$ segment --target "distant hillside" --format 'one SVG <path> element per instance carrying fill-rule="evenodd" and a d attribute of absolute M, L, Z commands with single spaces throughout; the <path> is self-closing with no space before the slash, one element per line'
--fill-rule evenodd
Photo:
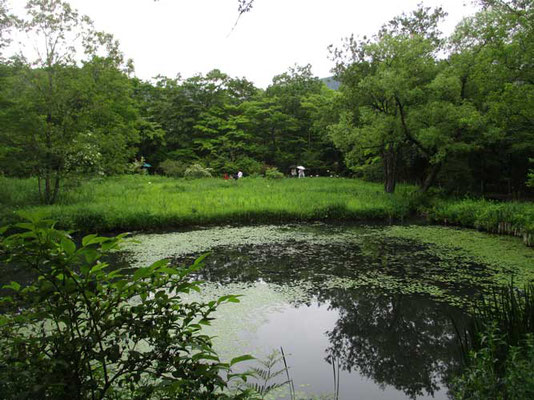
<path fill-rule="evenodd" d="M 321 82 L 322 80 L 329 88 L 334 90 L 338 90 L 340 85 L 340 82 L 335 80 L 334 77 L 328 77 L 326 78 L 321 78 Z"/>

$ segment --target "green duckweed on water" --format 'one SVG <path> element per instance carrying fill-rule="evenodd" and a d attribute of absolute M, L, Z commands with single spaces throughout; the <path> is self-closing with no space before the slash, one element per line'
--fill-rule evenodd
<path fill-rule="evenodd" d="M 483 292 L 497 285 L 504 285 L 513 280 L 518 287 L 534 280 L 534 251 L 522 245 L 519 239 L 488 234 L 471 230 L 432 226 L 374 226 L 334 225 L 316 223 L 274 226 L 222 227 L 186 232 L 135 235 L 135 241 L 128 244 L 125 249 L 133 266 L 148 265 L 161 258 L 184 260 L 185 255 L 196 256 L 210 251 L 215 256 L 237 249 L 245 249 L 252 254 L 243 260 L 239 254 L 232 254 L 239 261 L 231 261 L 232 269 L 244 268 L 239 263 L 250 265 L 279 257 L 286 259 L 298 259 L 299 263 L 307 266 L 292 280 L 292 285 L 305 286 L 316 280 L 327 288 L 360 288 L 365 287 L 402 293 L 427 295 L 454 305 L 468 305 L 474 292 Z"/>
<path fill-rule="evenodd" d="M 452 255 L 486 265 L 494 274 L 494 281 L 499 284 L 508 284 L 512 277 L 515 284 L 521 287 L 534 280 L 534 250 L 522 245 L 521 241 L 516 238 L 489 234 L 474 230 L 448 227 L 410 225 L 412 226 L 392 226 L 384 230 L 385 235 L 392 237 L 408 239 L 429 245 L 429 250 L 441 259 L 445 260 Z"/>

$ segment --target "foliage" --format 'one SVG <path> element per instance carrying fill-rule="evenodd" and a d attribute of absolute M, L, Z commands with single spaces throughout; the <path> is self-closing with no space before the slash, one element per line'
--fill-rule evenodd
<path fill-rule="evenodd" d="M 470 399 L 509 399 L 520 400 L 530 398 L 534 395 L 534 340 L 531 335 L 527 336 L 521 346 L 509 346 L 506 341 L 498 330 L 489 329 L 481 337 L 485 345 L 479 350 L 469 354 L 469 365 L 461 376 L 457 378 L 453 386 L 454 398 L 459 400 Z M 503 371 L 497 371 L 496 360 L 503 355 L 499 352 L 504 348 L 507 348 L 505 359 L 499 359 Z"/>
<path fill-rule="evenodd" d="M 434 201 L 430 207 L 422 207 L 422 211 L 430 221 L 479 229 L 494 233 L 512 235 L 521 237 L 526 245 L 531 246 L 534 244 L 534 211 L 530 202 L 502 202 L 472 199 L 464 199 L 462 200 L 448 200 Z"/>
<path fill-rule="evenodd" d="M 139 140 L 136 126 L 138 118 L 130 93 L 128 78 L 120 69 L 126 66 L 117 44 L 111 35 L 96 31 L 91 20 L 81 15 L 67 3 L 60 0 L 27 0 L 27 18 L 16 22 L 17 27 L 28 35 L 36 51 L 22 52 L 5 65 L 5 77 L 0 93 L 0 101 L 5 104 L 0 113 L 0 169 L 11 172 L 15 165 L 15 173 L 38 176 L 38 187 L 43 203 L 51 204 L 56 201 L 63 179 L 71 173 L 102 171 L 109 173 L 123 172 L 125 163 L 133 153 L 132 144 Z"/>
<path fill-rule="evenodd" d="M 534 286 L 530 285 L 521 291 L 511 285 L 494 293 L 493 297 L 478 306 L 473 326 L 469 333 L 471 339 L 470 344 L 471 350 L 467 358 L 467 367 L 462 376 L 456 380 L 454 390 L 456 399 L 522 399 L 531 398 L 534 394 Z"/>
<path fill-rule="evenodd" d="M 9 14 L 9 10 L 6 3 L 6 0 L 0 0 L 0 61 L 2 56 L 3 47 L 10 43 L 9 32 L 10 29 L 15 22 L 13 18 L 14 17 Z"/>
<path fill-rule="evenodd" d="M 167 159 L 159 164 L 159 167 L 165 176 L 176 177 L 183 177 L 187 168 L 182 162 L 169 159 Z"/>
<path fill-rule="evenodd" d="M 332 57 L 336 62 L 336 74 L 341 83 L 341 119 L 330 126 L 332 139 L 343 153 L 348 167 L 357 171 L 380 160 L 383 167 L 386 191 L 393 191 L 397 180 L 402 177 L 420 182 L 421 190 L 425 191 L 436 182 L 444 183 L 451 190 L 464 192 L 473 191 L 487 192 L 495 190 L 513 192 L 524 190 L 529 155 L 533 150 L 531 130 L 533 93 L 531 60 L 534 49 L 532 7 L 525 1 L 481 1 L 483 9 L 473 17 L 467 18 L 458 25 L 455 32 L 446 40 L 439 31 L 437 23 L 446 15 L 441 8 L 433 10 L 420 6 L 414 12 L 396 17 L 370 38 L 347 38 L 341 48 L 332 48 Z"/>
<path fill-rule="evenodd" d="M 212 176 L 211 172 L 211 168 L 206 168 L 199 164 L 193 164 L 184 171 L 184 176 L 187 178 L 207 178 Z"/>
<path fill-rule="evenodd" d="M 171 268 L 165 259 L 137 269 L 131 275 L 108 263 L 109 253 L 118 248 L 125 235 L 113 237 L 85 236 L 78 247 L 67 232 L 56 230 L 52 221 L 29 217 L 28 222 L 15 225 L 22 232 L 6 236 L 4 227 L 0 239 L 0 254 L 4 268 L 22 266 L 32 272 L 34 280 L 26 285 L 14 282 L 4 287 L 10 294 L 2 296 L 0 376 L 0 389 L 5 399 L 42 398 L 61 399 L 158 398 L 167 397 L 188 399 L 192 397 L 200 399 L 229 398 L 223 391 L 232 377 L 230 367 L 235 363 L 252 358 L 248 356 L 237 357 L 228 364 L 221 363 L 208 336 L 202 334 L 201 327 L 210 323 L 211 315 L 221 303 L 238 302 L 237 296 L 226 296 L 208 303 L 189 303 L 182 301 L 181 295 L 199 289 L 199 282 L 191 281 L 189 274 L 201 267 L 201 258 L 188 268 Z"/>
<path fill-rule="evenodd" d="M 274 168 L 267 168 L 265 171 L 265 177 L 271 179 L 280 179 L 284 178 L 284 174 L 278 170 L 279 169 L 272 167 Z"/>
<path fill-rule="evenodd" d="M 293 387 L 293 383 L 289 378 L 289 373 L 285 357 L 283 352 L 275 350 L 264 359 L 257 360 L 261 366 L 251 368 L 251 371 L 256 379 L 257 379 L 261 382 L 247 384 L 247 386 L 255 392 L 259 397 L 259 399 L 264 400 L 269 393 L 288 384 L 291 389 Z M 281 382 L 279 377 L 288 378 L 287 380 Z M 280 366 L 283 361 L 284 366 L 280 368 Z M 292 390 L 290 394 L 294 394 Z M 291 399 L 295 399 L 293 395 Z"/>
<path fill-rule="evenodd" d="M 534 187 L 534 170 L 532 169 L 530 169 L 527 178 L 527 186 L 532 187 Z M 534 163 L 534 159 L 530 159 L 528 160 L 532 163 Z"/>

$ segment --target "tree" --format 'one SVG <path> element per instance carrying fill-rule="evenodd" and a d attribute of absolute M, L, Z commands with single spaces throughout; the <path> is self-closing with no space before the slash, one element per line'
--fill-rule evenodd
<path fill-rule="evenodd" d="M 427 8 L 420 7 L 410 15 L 401 15 L 382 27 L 378 34 L 372 39 L 357 40 L 353 37 L 346 40 L 344 49 L 331 49 L 333 57 L 337 62 L 337 76 L 344 85 L 349 102 L 356 106 L 356 110 L 351 111 L 352 121 L 344 119 L 343 123 L 349 123 L 348 129 L 353 133 L 353 149 L 350 153 L 356 153 L 365 158 L 379 156 L 383 162 L 385 181 L 385 190 L 389 193 L 394 191 L 397 178 L 397 169 L 401 147 L 411 145 L 430 160 L 435 152 L 422 143 L 409 120 L 412 110 L 422 105 L 426 100 L 424 87 L 430 83 L 437 73 L 435 55 L 440 49 L 442 44 L 436 24 L 446 15 L 440 8 L 432 12 Z M 339 133 L 345 130 L 341 128 L 332 136 L 340 143 Z"/>
<path fill-rule="evenodd" d="M 439 59 L 438 55 L 445 50 L 445 42 L 437 28 L 437 23 L 446 15 L 441 9 L 431 10 L 421 7 L 409 15 L 401 15 L 384 26 L 374 38 L 361 40 L 349 39 L 342 50 L 335 49 L 332 53 L 337 62 L 337 73 L 342 82 L 349 113 L 341 122 L 347 126 L 333 127 L 333 137 L 352 159 L 351 164 L 380 160 L 383 166 L 386 192 L 394 192 L 398 166 L 422 159 L 424 172 L 419 179 L 421 191 L 427 191 L 435 181 L 442 167 L 453 157 L 463 153 L 469 153 L 479 144 L 478 139 L 483 131 L 491 129 L 478 108 L 466 98 L 465 79 L 451 63 Z M 341 136 L 348 131 L 350 140 Z"/>
<path fill-rule="evenodd" d="M 528 158 L 534 151 L 532 129 L 534 118 L 534 78 L 532 60 L 534 56 L 534 12 L 531 2 L 516 0 L 512 1 L 482 1 L 483 10 L 459 25 L 451 41 L 453 48 L 451 63 L 461 75 L 466 99 L 472 103 L 492 127 L 484 136 L 485 142 L 471 166 L 477 173 L 483 189 L 486 182 L 505 187 L 508 192 L 518 192 L 523 188 L 528 168 Z"/>
<path fill-rule="evenodd" d="M 9 11 L 7 7 L 6 0 L 0 0 L 0 59 L 1 59 L 3 47 L 5 47 L 9 42 L 9 36 L 8 38 L 9 31 L 15 21 L 13 16 L 9 14 Z"/>
<path fill-rule="evenodd" d="M 34 41 L 37 55 L 31 60 L 29 55 L 19 54 L 16 62 L 17 72 L 4 92 L 6 98 L 13 99 L 13 107 L 4 114 L 4 137 L 26 151 L 22 154 L 29 170 L 38 177 L 40 194 L 44 203 L 52 204 L 56 201 L 63 180 L 67 175 L 83 166 L 95 167 L 101 160 L 106 158 L 101 145 L 106 141 L 104 152 L 108 152 L 110 157 L 121 155 L 119 162 L 128 156 L 127 147 L 138 140 L 136 128 L 133 123 L 137 118 L 133 109 L 128 109 L 129 100 L 127 83 L 118 68 L 130 68 L 132 64 L 125 64 L 117 43 L 111 35 L 96 31 L 89 17 L 79 15 L 69 4 L 60 0 L 29 0 L 27 4 L 29 19 L 20 22 L 20 26 Z M 115 108 L 110 105 L 122 103 Z M 80 68 L 82 59 L 85 64 Z"/>

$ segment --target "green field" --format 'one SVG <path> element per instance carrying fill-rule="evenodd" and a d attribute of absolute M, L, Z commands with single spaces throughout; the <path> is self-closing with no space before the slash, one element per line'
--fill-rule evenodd
<path fill-rule="evenodd" d="M 135 230 L 170 229 L 199 225 L 273 223 L 322 220 L 356 221 L 361 220 L 401 221 L 409 217 L 423 216 L 431 222 L 475 228 L 491 232 L 521 236 L 526 243 L 531 245 L 534 228 L 534 205 L 530 203 L 509 202 L 503 203 L 470 199 L 446 199 L 420 195 L 413 186 L 400 185 L 394 195 L 384 193 L 382 185 L 354 179 L 336 178 L 281 179 L 245 178 L 237 181 L 212 178 L 191 180 L 151 176 L 130 175 L 126 176 L 92 179 L 73 185 L 62 193 L 57 204 L 46 206 L 39 205 L 36 181 L 29 179 L 0 178 L 0 185 L 2 189 L 0 218 L 3 224 L 18 221 L 17 210 L 36 212 L 58 221 L 58 227 L 88 232 L 128 231 Z"/>
<path fill-rule="evenodd" d="M 59 221 L 59 226 L 74 229 L 108 231 L 171 228 L 201 224 L 282 222 L 334 219 L 372 219 L 403 218 L 410 214 L 410 193 L 414 189 L 408 186 L 402 187 L 393 197 L 383 192 L 382 185 L 347 179 L 327 178 L 270 180 L 262 178 L 245 178 L 239 181 L 216 179 L 199 179 L 195 180 L 175 179 L 156 176 L 123 176 L 89 181 L 67 191 L 54 206 L 39 206 L 35 194 L 36 184 L 29 180 L 3 179 L 2 187 L 7 188 L 7 195 L 1 200 L 3 204 L 2 219 L 7 222 L 17 218 L 14 212 L 21 209 L 39 213 Z"/>

